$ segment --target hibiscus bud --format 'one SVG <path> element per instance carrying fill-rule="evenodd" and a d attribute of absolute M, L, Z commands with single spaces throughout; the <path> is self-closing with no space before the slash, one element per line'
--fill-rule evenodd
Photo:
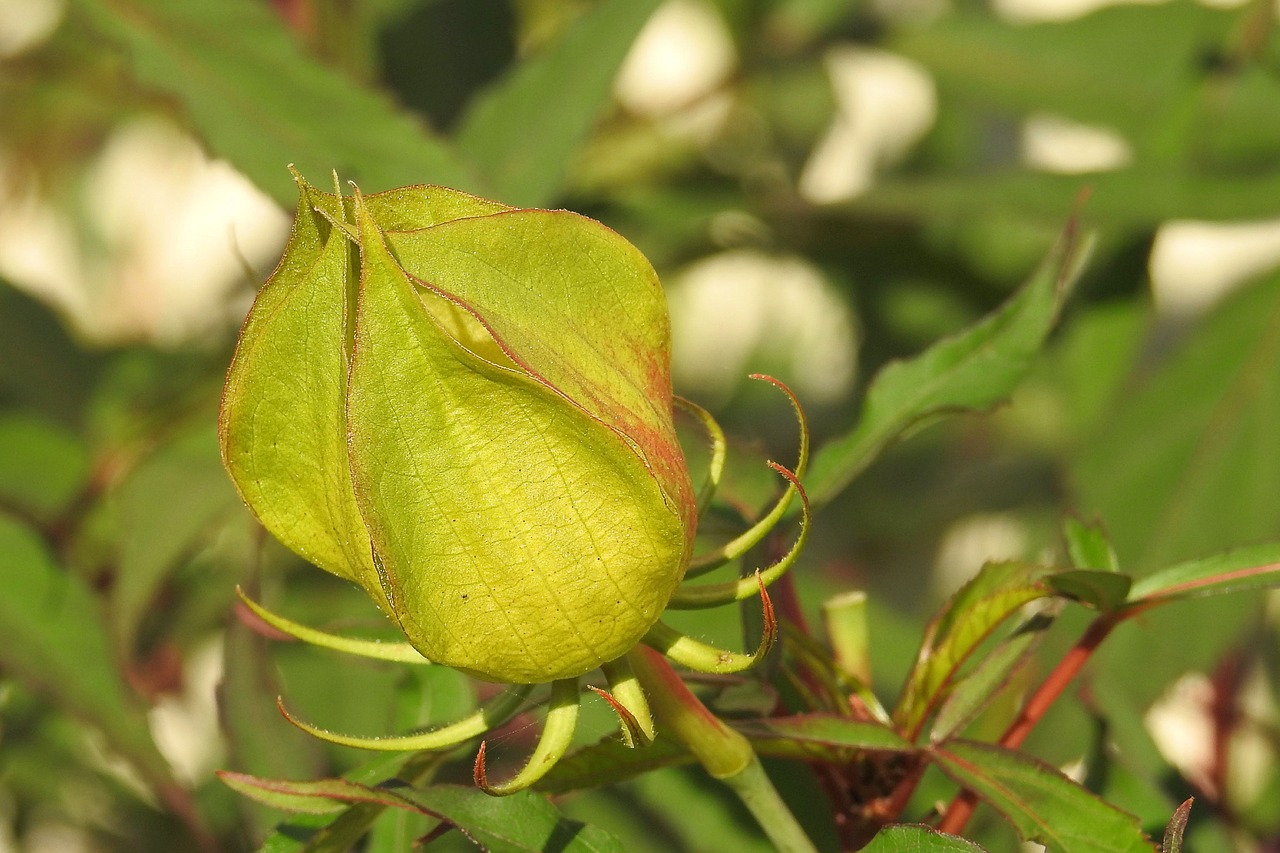
<path fill-rule="evenodd" d="M 654 625 L 686 571 L 694 535 L 697 505 L 672 422 L 669 325 L 663 295 L 653 269 L 635 248 L 601 224 L 569 212 L 514 209 L 441 188 L 419 186 L 354 199 L 321 192 L 299 179 L 300 203 L 285 256 L 249 311 L 228 377 L 220 417 L 223 459 L 243 498 L 268 530 L 308 561 L 364 587 L 426 658 L 487 678 L 511 683 L 537 683 L 577 676 L 624 655 Z"/>

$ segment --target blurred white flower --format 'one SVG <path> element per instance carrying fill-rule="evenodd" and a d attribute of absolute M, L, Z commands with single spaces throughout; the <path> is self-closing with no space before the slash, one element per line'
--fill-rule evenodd
<path fill-rule="evenodd" d="M 1190 221 L 1173 221 L 1163 224 L 1157 232 L 1149 260 L 1149 271 L 1155 303 L 1160 311 L 1173 315 L 1190 315 L 1203 311 L 1240 284 L 1280 266 L 1280 220 L 1225 223 Z"/>
<path fill-rule="evenodd" d="M 882 50 L 843 45 L 830 49 L 825 59 L 836 101 L 836 114 L 830 128 L 810 157 L 799 179 L 799 192 L 815 204 L 848 200 L 870 188 L 878 169 L 901 158 L 930 129 L 937 111 L 936 95 L 932 79 L 918 63 Z"/>
<path fill-rule="evenodd" d="M 615 96 L 626 109 L 639 115 L 654 118 L 669 115 L 712 93 L 729 78 L 738 62 L 732 38 L 722 18 L 712 5 L 704 0 L 668 0 L 650 19 L 631 48 L 615 82 Z"/>
<path fill-rule="evenodd" d="M 0 196 L 0 273 L 16 285 L 56 305 L 87 338 L 104 342 L 144 339 L 171 345 L 217 330 L 238 321 L 228 303 L 232 289 L 256 283 L 279 252 L 288 230 L 288 216 L 227 163 L 209 159 L 192 139 L 160 119 L 143 119 L 123 126 L 114 133 L 85 178 L 83 196 L 64 211 L 28 189 L 21 195 Z M 0 186 L 24 186 L 7 174 L 0 163 Z"/>
<path fill-rule="evenodd" d="M 1022 158 L 1031 169 L 1062 174 L 1076 174 L 1106 171 L 1124 167 L 1132 161 L 1132 151 L 1124 137 L 1110 128 L 1080 123 L 1055 115 L 1039 113 L 1027 117 L 1022 128 Z"/>
<path fill-rule="evenodd" d="M 64 16 L 67 0 L 0 0 L 0 58 L 14 57 L 40 44 L 53 32 Z"/>
<path fill-rule="evenodd" d="M 756 250 L 736 249 L 698 261 L 672 278 L 667 289 L 673 328 L 673 371 L 677 385 L 696 390 L 700 399 L 728 397 L 745 374 L 753 370 L 776 370 L 806 400 L 816 403 L 836 401 L 849 392 L 854 381 L 856 362 L 856 333 L 853 319 L 841 296 L 833 290 L 816 267 L 799 257 L 770 255 Z"/>

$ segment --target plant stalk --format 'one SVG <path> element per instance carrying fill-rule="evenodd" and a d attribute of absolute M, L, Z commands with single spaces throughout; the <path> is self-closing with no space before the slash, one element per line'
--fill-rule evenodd
<path fill-rule="evenodd" d="M 724 782 L 739 798 L 756 819 L 769 839 L 781 853 L 816 853 L 816 849 L 769 779 L 749 741 L 718 718 L 692 693 L 661 654 L 644 646 L 639 646 L 628 655 L 633 671 L 648 695 L 650 705 L 660 729 L 672 735 L 689 749 L 711 776 Z"/>

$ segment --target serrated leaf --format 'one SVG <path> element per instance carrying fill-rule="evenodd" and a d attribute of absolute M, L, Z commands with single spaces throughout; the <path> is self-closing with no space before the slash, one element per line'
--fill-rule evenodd
<path fill-rule="evenodd" d="M 943 699 L 946 691 L 959 668 L 977 647 L 996 627 L 1026 604 L 1051 594 L 1049 587 L 1039 577 L 1039 568 L 1025 563 L 1004 562 L 987 564 L 951 598 L 931 623 L 893 714 L 898 729 L 913 738 Z"/>
<path fill-rule="evenodd" d="M 241 774 L 221 773 L 222 780 L 237 791 L 279 808 L 313 811 L 329 807 L 325 803 L 370 803 L 428 814 L 450 823 L 476 843 L 495 853 L 533 853 L 551 848 L 569 853 L 603 853 L 623 850 L 619 842 L 602 830 L 565 819 L 544 797 L 527 791 L 504 797 L 493 797 L 476 788 L 445 785 L 416 788 L 392 781 L 373 787 L 341 779 L 302 782 L 262 779 Z"/>
<path fill-rule="evenodd" d="M 1143 831 L 1138 820 L 1100 799 L 1052 767 L 1026 754 L 983 743 L 957 740 L 932 750 L 932 759 L 953 781 L 980 796 L 1012 824 L 1024 841 L 1033 841 L 1044 845 L 1049 853 L 1153 853 L 1155 848 Z"/>
<path fill-rule="evenodd" d="M 293 162 L 306 174 L 327 174 L 332 168 L 374 190 L 428 181 L 456 187 L 480 189 L 445 143 L 429 134 L 421 122 L 395 107 L 386 95 L 363 87 L 326 65 L 306 55 L 268 5 L 244 0 L 75 0 L 71 11 L 84 17 L 99 33 L 123 47 L 132 74 L 147 88 L 176 97 L 192 124 L 217 155 L 227 158 L 251 180 L 283 204 L 289 204 L 295 190 L 282 167 Z"/>
<path fill-rule="evenodd" d="M 1041 613 L 1026 621 L 1009 637 L 982 659 L 972 670 L 961 677 L 949 692 L 935 718 L 930 735 L 931 743 L 939 743 L 962 731 L 995 697 L 1008 682 L 1012 674 L 1030 658 L 1054 620 L 1052 613 Z"/>
<path fill-rule="evenodd" d="M 1129 602 L 1156 601 L 1169 601 L 1235 592 L 1280 587 L 1280 543 L 1269 543 L 1230 551 L 1209 557 L 1180 564 L 1147 576 L 1136 581 L 1129 597 Z"/>
<path fill-rule="evenodd" d="M 1071 563 L 1074 568 L 1101 571 L 1119 571 L 1119 563 L 1106 531 L 1101 522 L 1087 523 L 1075 516 L 1068 516 L 1064 522 L 1063 533 Z"/>
<path fill-rule="evenodd" d="M 90 591 L 79 577 L 60 568 L 35 533 L 0 513 L 0 636 L 0 668 L 34 691 L 52 698 L 60 707 L 103 732 L 112 748 L 128 759 L 152 785 L 162 788 L 172 784 L 169 768 L 152 741 L 142 708 L 127 691 L 109 642 L 107 631 Z"/>
<path fill-rule="evenodd" d="M 487 179 L 489 188 L 497 195 L 525 207 L 546 206 L 560 192 L 572 157 L 608 103 L 614 77 L 636 35 L 658 5 L 660 0 L 608 0 L 585 14 L 560 40 L 544 52 L 519 64 L 508 77 L 476 99 L 462 120 L 456 137 L 459 148 Z"/>
<path fill-rule="evenodd" d="M 929 419 L 948 412 L 985 410 L 1006 399 L 1023 377 L 1056 320 L 1066 294 L 1082 267 L 1084 254 L 1077 246 L 1073 222 L 1029 281 L 997 311 L 970 329 L 938 342 L 917 357 L 889 364 L 874 377 L 853 430 L 824 445 L 816 454 L 805 482 L 811 503 L 818 505 L 831 500 L 892 442 Z"/>
<path fill-rule="evenodd" d="M 1127 575 L 1112 571 L 1070 570 L 1049 575 L 1043 580 L 1056 593 L 1102 611 L 1113 610 L 1126 600 L 1132 584 L 1131 578 Z"/>
<path fill-rule="evenodd" d="M 925 826 L 911 825 L 890 825 L 880 830 L 868 845 L 861 849 L 866 853 L 985 853 L 984 848 L 969 840 L 956 836 L 944 834 Z"/>

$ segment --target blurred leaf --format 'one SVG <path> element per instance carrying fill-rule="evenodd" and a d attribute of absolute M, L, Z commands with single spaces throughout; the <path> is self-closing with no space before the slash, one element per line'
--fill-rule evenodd
<path fill-rule="evenodd" d="M 842 490 L 893 441 L 928 420 L 949 412 L 987 409 L 1006 399 L 1023 377 L 1056 320 L 1061 304 L 1082 266 L 1084 253 L 1077 249 L 1074 221 L 1027 284 L 997 311 L 972 328 L 938 342 L 913 359 L 887 364 L 870 383 L 856 427 L 820 448 L 805 480 L 810 500 L 816 504 L 826 503 Z"/>
<path fill-rule="evenodd" d="M 406 785 L 389 782 L 375 788 L 340 779 L 305 782 L 270 780 L 225 772 L 220 774 L 224 782 L 238 791 L 275 807 L 292 810 L 316 810 L 326 801 L 370 803 L 422 812 L 449 822 L 478 844 L 491 851 L 541 851 L 547 849 L 588 852 L 623 850 L 617 840 L 598 829 L 564 819 L 544 797 L 527 791 L 501 798 L 488 795 L 479 789 L 445 785 L 416 789 Z"/>
<path fill-rule="evenodd" d="M 893 825 L 881 829 L 867 846 L 863 848 L 864 853 L 952 853 L 985 853 L 984 848 L 971 841 L 955 836 L 944 834 L 925 826 L 909 825 Z"/>
<path fill-rule="evenodd" d="M 0 413 L 0 506 L 9 506 L 42 521 L 50 521 L 66 508 L 83 486 L 89 473 L 90 462 L 87 448 L 74 434 L 58 424 L 28 413 Z"/>
<path fill-rule="evenodd" d="M 545 52 L 518 65 L 501 83 L 479 96 L 464 117 L 457 134 L 458 147 L 487 179 L 491 193 L 516 206 L 545 206 L 557 197 L 572 159 L 608 103 L 614 76 L 641 28 L 659 4 L 659 0 L 606 0 L 572 25 L 568 32 Z"/>
<path fill-rule="evenodd" d="M 935 718 L 930 735 L 931 743 L 939 743 L 959 733 L 981 713 L 1005 686 L 1014 672 L 1030 658 L 1054 620 L 1053 615 L 1042 613 L 1029 619 L 987 655 L 970 671 L 955 682 Z"/>
<path fill-rule="evenodd" d="M 1126 600 L 1132 584 L 1131 578 L 1127 575 L 1112 571 L 1072 570 L 1051 574 L 1044 579 L 1047 585 L 1056 593 L 1102 611 L 1113 610 Z"/>
<path fill-rule="evenodd" d="M 573 751 L 556 764 L 537 785 L 537 789 L 553 794 L 611 785 L 653 770 L 693 763 L 695 758 L 682 744 L 660 734 L 658 738 L 646 748 L 628 748 L 616 735 L 610 735 L 596 743 Z"/>
<path fill-rule="evenodd" d="M 1275 218 L 1276 198 L 1280 196 L 1280 171 L 1254 170 L 1245 176 L 1192 174 L 1173 168 L 1154 168 L 1140 163 L 1132 168 L 1084 176 L 1045 174 L 1014 170 L 990 171 L 972 174 L 949 172 L 933 177 L 905 177 L 886 180 L 852 203 L 851 210 L 864 215 L 926 219 L 996 214 L 1055 220 L 1072 207 L 1082 188 L 1090 188 L 1089 219 L 1094 225 L 1152 229 L 1169 219 L 1233 220 Z"/>
<path fill-rule="evenodd" d="M 10 675 L 58 703 L 64 709 L 104 732 L 112 748 L 128 759 L 153 784 L 163 789 L 172 784 L 167 763 L 154 746 L 142 710 L 125 688 L 108 642 L 107 634 L 91 593 L 78 577 L 59 569 L 42 543 L 31 531 L 0 513 L 0 636 L 0 665 Z"/>
<path fill-rule="evenodd" d="M 1159 134 L 1203 76 L 1202 53 L 1226 32 L 1229 16 L 1187 1 L 1153 7 L 1115 6 L 1065 22 L 1014 25 L 992 15 L 973 12 L 944 16 L 929 27 L 911 29 L 890 43 L 892 48 L 927 65 L 944 93 L 954 92 L 1024 112 L 1035 110 L 1060 114 L 1074 119 L 1114 127 L 1136 139 Z"/>
<path fill-rule="evenodd" d="M 932 755 L 939 767 L 958 784 L 972 791 L 992 806 L 1016 828 L 1023 840 L 1042 843 L 1049 853 L 1153 853 L 1154 848 L 1136 819 L 1103 801 L 1052 767 L 1024 754 L 991 745 L 967 741 L 953 741 L 944 748 L 935 748 Z"/>
<path fill-rule="evenodd" d="M 1052 594 L 1049 588 L 1039 577 L 1038 567 L 1023 563 L 988 563 L 950 599 L 930 624 L 920 650 L 893 714 L 895 724 L 912 739 L 943 698 L 959 668 L 971 654 L 996 627 L 1026 604 Z"/>
<path fill-rule="evenodd" d="M 1159 566 L 1252 541 L 1280 538 L 1280 517 L 1273 508 L 1280 504 L 1280 443 L 1275 442 L 1275 424 L 1280 422 L 1280 279 L 1274 276 L 1238 293 L 1213 313 L 1147 383 L 1123 399 L 1092 442 L 1082 450 L 1074 467 L 1080 506 L 1105 518 L 1122 565 L 1136 575 Z"/>
<path fill-rule="evenodd" d="M 48 307 L 0 281 L 0 339 L 5 343 L 0 348 L 0 402 L 28 406 L 65 424 L 78 425 L 91 387 L 101 368 L 101 359 L 80 349 L 56 316 Z"/>
<path fill-rule="evenodd" d="M 1106 531 L 1100 522 L 1091 524 L 1083 521 L 1075 516 L 1068 516 L 1065 521 L 1063 532 L 1072 566 L 1077 569 L 1115 572 L 1119 570 L 1119 563 Z"/>
<path fill-rule="evenodd" d="M 239 501 L 219 461 L 215 428 L 210 421 L 181 433 L 134 468 L 113 496 L 120 530 L 119 571 L 111 593 L 112 630 L 122 657 L 130 657 L 140 623 L 153 601 L 158 588 L 184 557 L 189 557 L 215 521 L 239 506 Z"/>
<path fill-rule="evenodd" d="M 427 182 L 474 190 L 482 187 L 463 170 L 446 144 L 430 135 L 419 121 L 394 107 L 388 96 L 360 86 L 346 76 L 306 56 L 267 4 L 241 0 L 187 0 L 178 4 L 163 0 L 75 0 L 71 8 L 126 52 L 132 72 L 142 85 L 178 98 L 193 126 L 215 151 L 282 204 L 290 204 L 296 191 L 285 167 L 292 162 L 304 173 L 324 175 L 333 170 L 371 190 Z"/>
<path fill-rule="evenodd" d="M 1129 597 L 1130 602 L 1151 601 L 1169 601 L 1242 591 L 1259 590 L 1280 586 L 1280 543 L 1268 543 L 1234 550 L 1181 564 L 1156 572 L 1136 582 Z"/>

